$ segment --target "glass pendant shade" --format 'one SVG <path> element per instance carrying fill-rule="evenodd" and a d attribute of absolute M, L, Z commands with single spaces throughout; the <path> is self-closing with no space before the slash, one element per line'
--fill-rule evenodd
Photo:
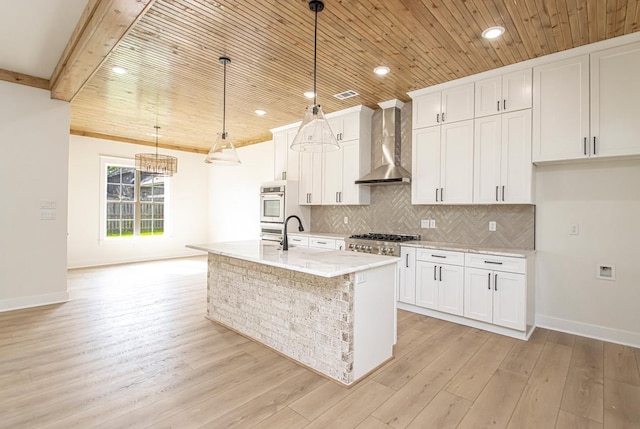
<path fill-rule="evenodd" d="M 217 137 L 215 142 L 205 159 L 205 163 L 225 165 L 240 165 L 241 163 L 234 145 L 229 137 L 227 132 L 217 133 Z"/>
<path fill-rule="evenodd" d="M 290 147 L 294 150 L 304 152 L 325 152 L 341 149 L 320 106 L 310 104 L 307 108 L 304 118 Z"/>
<path fill-rule="evenodd" d="M 135 160 L 136 170 L 157 176 L 170 177 L 177 173 L 177 158 L 169 155 L 158 154 L 158 131 L 160 127 L 156 125 L 155 128 L 156 133 L 155 146 L 156 150 L 155 153 L 145 153 L 135 154 Z"/>

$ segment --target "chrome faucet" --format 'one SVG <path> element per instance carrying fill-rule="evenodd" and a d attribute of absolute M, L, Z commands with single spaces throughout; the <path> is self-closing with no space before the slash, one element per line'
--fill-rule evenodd
<path fill-rule="evenodd" d="M 286 218 L 284 222 L 284 230 L 283 235 L 284 235 L 282 243 L 282 250 L 287 252 L 288 248 L 287 226 L 289 219 L 293 218 L 297 219 L 299 224 L 298 229 L 300 231 L 304 231 L 301 220 L 297 215 L 291 215 Z"/>

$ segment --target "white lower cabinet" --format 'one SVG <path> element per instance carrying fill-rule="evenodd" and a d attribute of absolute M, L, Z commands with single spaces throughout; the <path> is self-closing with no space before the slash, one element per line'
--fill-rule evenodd
<path fill-rule="evenodd" d="M 464 254 L 455 252 L 431 250 L 427 251 L 421 249 L 417 251 L 416 262 L 416 305 L 456 315 L 463 315 L 464 268 L 461 264 L 464 260 Z M 461 265 L 455 265 L 443 262 L 459 263 Z"/>
<path fill-rule="evenodd" d="M 523 339 L 527 339 L 533 329 L 534 301 L 533 256 L 519 257 L 505 256 L 480 253 L 467 253 L 454 251 L 402 246 L 398 304 L 399 308 Z"/>
<path fill-rule="evenodd" d="M 305 234 L 288 234 L 288 241 L 290 246 L 295 246 L 326 249 L 333 250 L 345 250 L 345 241 L 341 239 L 328 238 L 323 236 L 317 236 Z"/>

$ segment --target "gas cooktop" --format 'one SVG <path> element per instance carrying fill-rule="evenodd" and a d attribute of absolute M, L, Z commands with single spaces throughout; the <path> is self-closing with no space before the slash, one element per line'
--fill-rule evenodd
<path fill-rule="evenodd" d="M 402 242 L 416 240 L 420 240 L 420 236 L 418 235 L 387 234 L 375 233 L 369 233 L 365 234 L 355 234 L 350 236 L 349 239 L 372 240 L 377 241 L 398 242 Z"/>

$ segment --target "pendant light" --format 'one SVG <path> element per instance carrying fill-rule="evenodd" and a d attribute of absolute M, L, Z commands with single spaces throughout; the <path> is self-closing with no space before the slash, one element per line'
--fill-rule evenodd
<path fill-rule="evenodd" d="M 155 132 L 155 153 L 143 153 L 135 155 L 136 170 L 146 173 L 158 176 L 163 176 L 167 177 L 172 176 L 177 173 L 177 158 L 172 156 L 166 155 L 158 154 L 158 140 L 160 127 L 157 125 L 154 126 Z"/>
<path fill-rule="evenodd" d="M 309 9 L 314 12 L 315 16 L 314 27 L 314 65 L 313 74 L 314 82 L 313 95 L 313 105 L 307 107 L 305 116 L 291 145 L 291 149 L 304 152 L 324 152 L 340 149 L 332 130 L 322 111 L 321 106 L 317 104 L 317 91 L 316 87 L 317 73 L 317 33 L 318 13 L 324 9 L 324 5 L 322 1 L 318 0 L 309 0 Z"/>
<path fill-rule="evenodd" d="M 210 163 L 224 165 L 237 165 L 241 164 L 238 154 L 226 130 L 226 66 L 231 60 L 226 57 L 220 57 L 219 61 L 224 65 L 223 91 L 223 127 L 222 132 L 218 134 L 216 141 L 205 159 L 205 163 Z"/>

